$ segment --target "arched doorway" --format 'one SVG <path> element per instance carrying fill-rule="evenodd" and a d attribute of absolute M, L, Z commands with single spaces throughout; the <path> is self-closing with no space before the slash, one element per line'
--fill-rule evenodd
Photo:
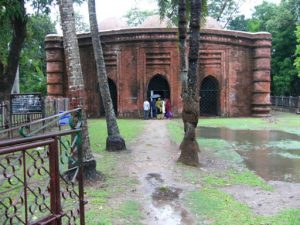
<path fill-rule="evenodd" d="M 117 92 L 117 88 L 114 82 L 114 81 L 109 78 L 108 77 L 108 82 L 110 93 L 112 100 L 115 113 L 117 116 L 118 111 L 117 106 L 118 106 L 117 99 L 118 97 Z M 100 96 L 100 116 L 105 116 L 105 111 L 102 99 Z M 100 95 L 100 92 L 99 93 Z"/>
<path fill-rule="evenodd" d="M 147 97 L 149 100 L 150 96 L 159 96 L 162 98 L 169 98 L 170 100 L 170 90 L 168 82 L 162 75 L 155 75 L 150 81 L 148 85 L 147 93 Z"/>
<path fill-rule="evenodd" d="M 217 79 L 212 76 L 207 76 L 209 77 L 204 78 L 201 84 L 200 93 L 200 115 L 207 116 L 215 116 L 219 114 L 219 85 Z"/>

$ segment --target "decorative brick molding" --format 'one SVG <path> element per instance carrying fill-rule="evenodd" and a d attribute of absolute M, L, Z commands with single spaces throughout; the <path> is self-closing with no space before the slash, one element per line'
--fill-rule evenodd
<path fill-rule="evenodd" d="M 200 59 L 199 88 L 203 79 L 209 75 L 217 79 L 219 87 L 218 94 L 218 115 L 225 116 L 268 116 L 270 109 L 270 62 L 271 34 L 263 32 L 252 33 L 224 30 L 205 29 L 201 31 L 201 45 L 199 53 Z M 179 71 L 178 37 L 176 28 L 142 28 L 140 29 L 127 29 L 102 32 L 101 37 L 108 76 L 116 86 L 117 98 L 116 98 L 119 117 L 136 117 L 140 115 L 144 99 L 148 97 L 147 89 L 150 81 L 154 76 L 159 75 L 163 76 L 169 84 L 171 102 L 173 111 L 177 116 L 182 110 L 182 100 L 180 96 L 181 86 Z M 62 37 L 54 35 L 46 36 L 47 88 L 49 96 L 68 96 L 68 79 L 65 74 L 65 67 Z M 96 70 L 90 33 L 78 34 L 78 40 L 80 48 L 81 61 L 87 95 L 88 115 L 92 117 L 100 117 L 100 96 L 97 82 Z"/>

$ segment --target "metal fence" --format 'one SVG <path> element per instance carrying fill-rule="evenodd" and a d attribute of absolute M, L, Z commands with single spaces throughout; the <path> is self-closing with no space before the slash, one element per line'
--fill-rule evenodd
<path fill-rule="evenodd" d="M 271 103 L 274 109 L 291 111 L 294 112 L 300 112 L 300 96 L 296 97 L 290 96 L 271 96 Z"/>
<path fill-rule="evenodd" d="M 33 225 L 74 224 L 84 225 L 84 203 L 82 152 L 81 143 L 81 127 L 72 125 L 72 129 L 54 132 L 49 134 L 3 141 L 0 141 L 0 224 L 7 225 L 29 224 Z M 80 113 L 80 109 L 67 112 L 70 113 Z M 81 116 L 77 116 L 76 121 L 80 121 Z"/>
<path fill-rule="evenodd" d="M 7 101 L 0 103 L 0 130 L 18 126 L 23 124 L 26 123 L 44 118 L 53 115 L 57 114 L 61 112 L 64 112 L 69 110 L 69 98 L 47 99 L 47 98 L 42 101 L 42 112 L 26 112 L 25 110 L 21 111 L 11 110 L 11 105 L 9 101 Z"/>

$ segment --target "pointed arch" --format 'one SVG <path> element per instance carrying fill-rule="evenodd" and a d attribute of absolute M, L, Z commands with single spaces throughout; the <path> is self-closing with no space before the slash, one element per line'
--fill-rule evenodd
<path fill-rule="evenodd" d="M 165 77 L 163 75 L 157 74 L 150 79 L 147 89 L 147 98 L 149 99 L 151 95 L 155 95 L 153 94 L 159 95 L 163 98 L 169 98 L 169 100 L 171 95 L 170 92 L 170 88 L 169 83 Z"/>
<path fill-rule="evenodd" d="M 118 100 L 117 102 L 118 98 L 117 87 L 115 83 L 112 79 L 108 78 L 108 82 L 110 93 L 112 99 L 114 110 L 116 115 L 118 115 Z M 102 99 L 100 95 L 100 117 L 105 116 L 105 112 Z"/>

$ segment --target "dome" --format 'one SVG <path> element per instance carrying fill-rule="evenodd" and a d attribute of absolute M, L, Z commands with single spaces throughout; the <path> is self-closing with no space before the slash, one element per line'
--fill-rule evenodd
<path fill-rule="evenodd" d="M 203 29 L 223 29 L 222 27 L 217 20 L 211 17 L 206 17 L 205 20 L 205 24 L 200 28 Z"/>
<path fill-rule="evenodd" d="M 117 30 L 129 28 L 129 27 L 125 21 L 124 21 L 120 18 L 115 17 L 111 17 L 106 19 L 105 19 L 99 22 L 98 26 L 100 31 L 115 30 Z"/>
<path fill-rule="evenodd" d="M 171 20 L 166 18 L 162 20 L 161 20 L 159 15 L 154 15 L 145 19 L 145 20 L 142 24 L 137 27 L 140 28 L 172 28 L 176 27 L 171 21 Z"/>
<path fill-rule="evenodd" d="M 139 28 L 176 28 L 176 26 L 172 23 L 170 19 L 166 18 L 162 20 L 161 20 L 159 15 L 152 15 L 154 16 L 150 16 L 144 20 L 144 22 L 140 25 L 136 27 Z M 99 30 L 102 31 L 114 30 L 129 29 L 133 27 L 129 27 L 127 23 L 121 18 L 114 17 L 110 17 L 99 22 Z M 222 29 L 221 25 L 219 24 L 217 20 L 211 17 L 206 17 L 205 22 L 205 24 L 201 26 L 201 29 Z"/>

